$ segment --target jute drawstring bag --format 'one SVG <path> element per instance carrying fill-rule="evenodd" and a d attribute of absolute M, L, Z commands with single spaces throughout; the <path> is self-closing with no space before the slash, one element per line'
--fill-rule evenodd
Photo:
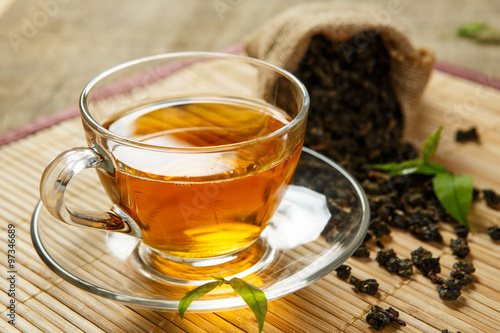
<path fill-rule="evenodd" d="M 427 50 L 414 48 L 405 35 L 389 22 L 391 17 L 391 11 L 369 6 L 358 6 L 350 4 L 315 3 L 296 6 L 280 14 L 251 34 L 245 43 L 246 52 L 249 56 L 267 61 L 291 72 L 295 70 L 306 51 L 313 36 L 322 35 L 334 42 L 341 42 L 361 33 L 378 34 L 381 38 L 391 58 L 390 65 L 390 78 L 394 92 L 400 104 L 403 114 L 404 124 L 411 124 L 415 120 L 417 103 L 429 79 L 435 59 L 433 52 Z M 345 57 L 357 50 L 346 46 Z M 363 38 L 360 38 L 358 48 L 363 47 Z M 384 16 L 386 22 L 380 22 Z"/>

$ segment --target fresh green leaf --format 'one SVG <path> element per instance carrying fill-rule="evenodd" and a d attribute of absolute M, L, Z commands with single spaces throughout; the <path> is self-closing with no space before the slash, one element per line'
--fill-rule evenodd
<path fill-rule="evenodd" d="M 437 150 L 441 136 L 441 131 L 442 133 L 443 128 L 441 125 L 439 128 L 426 139 L 422 147 L 420 152 L 421 158 L 424 162 L 426 162 L 434 155 Z"/>
<path fill-rule="evenodd" d="M 385 171 L 389 171 L 390 175 L 394 176 L 397 175 L 406 175 L 414 173 L 418 170 L 419 166 L 423 162 L 419 159 L 413 159 L 411 160 L 407 160 L 400 163 L 394 163 L 394 162 L 383 164 L 375 164 L 367 165 L 368 168 L 380 170 Z"/>
<path fill-rule="evenodd" d="M 185 312 L 193 301 L 198 298 L 206 294 L 225 282 L 218 280 L 216 281 L 210 282 L 200 286 L 186 293 L 184 297 L 179 301 L 178 310 L 182 320 Z"/>
<path fill-rule="evenodd" d="M 429 175 L 433 175 L 441 173 L 446 173 L 447 171 L 445 167 L 439 163 L 433 162 L 424 162 L 419 159 L 415 159 L 411 160 L 408 160 L 401 163 L 397 163 L 377 164 L 367 165 L 368 168 L 380 170 L 385 171 L 389 171 L 390 175 L 394 176 L 397 175 L 407 175 L 415 173 L 420 174 Z"/>
<path fill-rule="evenodd" d="M 382 164 L 369 164 L 365 166 L 370 169 L 374 169 L 383 171 L 387 171 L 391 172 L 396 169 L 398 168 L 400 163 L 393 162 Z"/>
<path fill-rule="evenodd" d="M 441 134 L 443 127 L 441 126 L 425 140 L 420 152 L 421 154 L 421 158 L 412 159 L 399 163 L 373 164 L 368 166 L 369 168 L 387 171 L 393 176 L 398 175 L 407 175 L 415 173 L 430 175 L 446 172 L 446 169 L 438 163 L 428 161 L 434 155 L 437 150 L 441 136 Z"/>
<path fill-rule="evenodd" d="M 267 310 L 267 299 L 263 291 L 251 284 L 241 279 L 237 278 L 232 278 L 230 281 L 230 285 L 238 295 L 240 295 L 253 312 L 257 320 L 259 328 L 259 332 L 262 332 L 263 327 Z"/>
<path fill-rule="evenodd" d="M 500 44 L 500 31 L 498 28 L 494 27 L 482 22 L 470 22 L 462 25 L 458 27 L 456 32 L 458 36 L 469 38 L 479 43 L 488 44 Z"/>
<path fill-rule="evenodd" d="M 418 166 L 418 170 L 415 173 L 427 175 L 433 175 L 443 173 L 447 173 L 447 172 L 446 168 L 442 165 L 440 164 L 435 162 L 431 162 L 427 161 L 428 162 L 424 162 Z"/>
<path fill-rule="evenodd" d="M 459 222 L 469 228 L 468 219 L 468 213 L 472 202 L 473 190 L 473 178 L 470 176 L 463 176 L 453 175 L 446 173 L 439 173 L 433 179 L 433 189 L 442 206 L 447 210 L 449 214 Z"/>
<path fill-rule="evenodd" d="M 263 291 L 249 283 L 239 278 L 232 278 L 229 282 L 220 276 L 210 276 L 217 281 L 206 283 L 186 293 L 179 303 L 178 310 L 182 320 L 185 312 L 194 300 L 206 294 L 216 288 L 225 284 L 230 284 L 234 291 L 243 298 L 245 302 L 252 310 L 257 320 L 259 328 L 259 332 L 262 332 L 263 327 L 267 310 L 267 299 Z"/>
<path fill-rule="evenodd" d="M 407 175 L 412 174 L 418 171 L 419 168 L 422 163 L 422 160 L 418 159 L 410 159 L 412 160 L 407 160 L 400 163 L 399 163 L 398 167 L 391 171 L 391 175 Z"/>
<path fill-rule="evenodd" d="M 366 166 L 369 168 L 387 171 L 393 176 L 414 174 L 435 175 L 433 179 L 433 189 L 442 206 L 449 212 L 451 216 L 461 223 L 469 228 L 467 219 L 469 210 L 472 202 L 473 184 L 473 177 L 465 176 L 454 176 L 449 174 L 444 166 L 438 163 L 429 161 L 437 151 L 443 127 L 441 126 L 425 140 L 420 152 L 422 157 L 398 163 L 374 164 Z"/>
<path fill-rule="evenodd" d="M 223 277 L 219 276 L 210 276 L 214 279 L 220 282 L 220 285 L 225 284 L 229 284 L 229 281 L 225 280 Z"/>
<path fill-rule="evenodd" d="M 482 31 L 489 28 L 490 27 L 486 24 L 482 22 L 471 22 L 463 24 L 457 28 L 457 35 L 467 37 L 471 37 L 475 36 Z"/>

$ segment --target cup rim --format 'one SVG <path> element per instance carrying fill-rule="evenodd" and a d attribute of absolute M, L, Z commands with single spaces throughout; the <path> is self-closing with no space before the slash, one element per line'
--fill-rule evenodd
<path fill-rule="evenodd" d="M 119 64 L 104 71 L 92 79 L 84 88 L 80 96 L 79 103 L 80 113 L 85 123 L 101 135 L 108 139 L 124 145 L 151 150 L 183 152 L 209 152 L 233 150 L 238 147 L 256 143 L 276 137 L 294 127 L 299 123 L 302 122 L 307 115 L 310 103 L 310 98 L 307 90 L 305 86 L 301 81 L 288 71 L 265 61 L 247 56 L 218 52 L 192 51 L 180 52 L 166 53 L 143 57 Z M 236 143 L 215 146 L 197 147 L 172 147 L 149 144 L 122 136 L 112 132 L 102 126 L 91 114 L 88 107 L 87 100 L 91 92 L 95 85 L 108 76 L 121 70 L 138 64 L 156 60 L 178 58 L 186 58 L 183 60 L 189 60 L 189 58 L 201 58 L 203 57 L 217 58 L 222 59 L 227 58 L 235 61 L 249 63 L 265 67 L 277 72 L 291 81 L 297 86 L 302 95 L 303 102 L 297 115 L 289 123 L 275 131 L 263 136 L 249 140 Z"/>

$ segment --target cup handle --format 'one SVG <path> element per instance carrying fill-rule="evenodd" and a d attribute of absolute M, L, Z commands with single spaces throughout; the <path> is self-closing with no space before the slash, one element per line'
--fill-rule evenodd
<path fill-rule="evenodd" d="M 88 148 L 73 148 L 62 153 L 53 160 L 50 163 L 42 174 L 40 186 L 40 193 L 42 202 L 51 215 L 61 221 L 71 225 L 87 227 L 109 231 L 115 231 L 124 233 L 141 238 L 142 236 L 141 232 L 134 221 L 122 210 L 118 206 L 114 206 L 108 211 L 103 213 L 85 212 L 80 212 L 68 209 L 64 202 L 64 197 L 65 191 L 71 179 L 79 172 L 85 169 L 94 168 L 99 168 L 109 170 L 113 168 L 110 160 L 101 148 L 97 146 L 93 146 L 94 149 Z M 94 150 L 95 148 L 99 153 Z"/>

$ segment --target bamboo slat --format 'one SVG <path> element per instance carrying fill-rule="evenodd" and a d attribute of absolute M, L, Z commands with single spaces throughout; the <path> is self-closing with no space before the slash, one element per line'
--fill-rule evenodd
<path fill-rule="evenodd" d="M 71 119 L 0 148 L 0 250 L 5 258 L 7 249 L 7 224 L 16 225 L 16 279 L 16 326 L 8 325 L 9 283 L 4 279 L 0 280 L 0 332 L 257 332 L 257 324 L 250 309 L 245 309 L 212 313 L 188 313 L 183 321 L 178 314 L 131 307 L 90 294 L 75 287 L 57 276 L 42 263 L 31 245 L 29 223 L 33 208 L 38 200 L 38 185 L 43 168 L 52 158 L 65 149 L 85 145 L 80 119 Z M 480 202 L 473 205 L 470 217 L 473 230 L 469 236 L 471 253 L 467 260 L 472 261 L 476 268 L 473 284 L 463 287 L 461 298 L 454 302 L 445 302 L 438 297 L 435 285 L 416 271 L 410 278 L 402 278 L 388 272 L 373 259 L 378 248 L 370 244 L 371 257 L 367 259 L 351 258 L 346 262 L 352 267 L 352 274 L 359 278 L 376 278 L 380 285 L 379 292 L 373 296 L 356 293 L 350 284 L 331 273 L 310 286 L 269 304 L 269 309 L 264 332 L 374 332 L 366 322 L 365 317 L 372 305 L 391 306 L 400 311 L 400 318 L 407 322 L 407 326 L 401 327 L 394 323 L 384 330 L 390 332 L 439 332 L 445 328 L 467 332 L 500 332 L 500 244 L 492 241 L 485 232 L 487 227 L 500 224 L 500 214 Z M 500 193 L 500 91 L 436 71 L 423 97 L 416 123 L 409 126 L 406 139 L 418 145 L 440 125 L 444 126 L 442 143 L 435 158 L 453 172 L 473 175 L 478 189 L 492 188 Z M 399 257 L 409 258 L 412 251 L 421 245 L 440 257 L 443 275 L 449 274 L 456 259 L 448 246 L 450 239 L 455 237 L 452 226 L 446 224 L 441 227 L 444 244 L 423 243 L 404 231 L 394 229 L 390 236 L 381 239 L 387 248 L 393 248 Z M 64 235 L 54 225 L 51 231 L 58 240 L 60 251 L 72 250 L 75 254 L 70 263 L 76 267 L 97 269 L 103 283 L 111 283 L 124 274 L 106 265 L 107 260 L 91 240 L 85 240 L 85 246 L 75 249 L 74 243 L 81 240 L 74 235 Z M 480 143 L 457 144 L 454 140 L 455 130 L 476 126 L 481 138 Z M 70 202 L 91 207 L 100 203 L 105 198 L 102 193 L 83 199 L 69 195 Z M 95 186 L 97 179 L 83 178 L 71 184 L 74 193 L 88 191 Z M 0 270 L 7 273 L 6 258 L 0 263 Z M 130 285 L 141 283 L 130 276 Z"/>

